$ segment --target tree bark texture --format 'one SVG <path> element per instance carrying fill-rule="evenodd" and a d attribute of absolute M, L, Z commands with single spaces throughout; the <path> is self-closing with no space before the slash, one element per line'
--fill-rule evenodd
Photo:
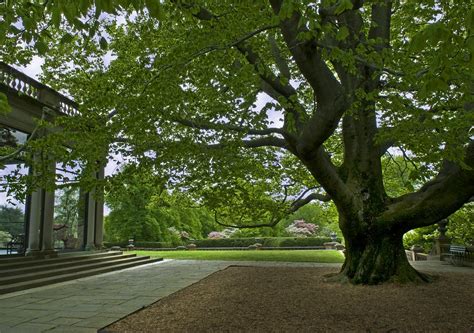
<path fill-rule="evenodd" d="M 429 277 L 415 270 L 408 261 L 402 241 L 403 234 L 400 232 L 393 232 L 389 230 L 380 230 L 376 233 L 367 233 L 354 235 L 350 232 L 344 232 L 346 241 L 346 259 L 339 275 L 343 279 L 355 284 L 377 284 L 385 282 L 407 283 L 408 282 L 426 282 L 431 281 Z"/>

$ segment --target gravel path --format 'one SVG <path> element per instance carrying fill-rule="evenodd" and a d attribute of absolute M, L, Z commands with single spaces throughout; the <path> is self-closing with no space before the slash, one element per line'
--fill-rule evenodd
<path fill-rule="evenodd" d="M 415 263 L 417 268 L 426 272 L 437 272 L 438 279 L 433 283 L 424 285 L 405 285 L 359 286 L 332 284 L 324 281 L 324 275 L 338 271 L 338 265 L 327 266 L 321 265 L 294 263 L 289 264 L 248 262 L 240 266 L 232 266 L 211 275 L 197 283 L 181 290 L 105 328 L 102 332 L 329 332 L 353 331 L 376 332 L 474 332 L 474 269 L 442 265 L 438 262 Z"/>

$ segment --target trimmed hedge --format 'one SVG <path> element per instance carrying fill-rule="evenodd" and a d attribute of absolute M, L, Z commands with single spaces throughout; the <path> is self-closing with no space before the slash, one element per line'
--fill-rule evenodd
<path fill-rule="evenodd" d="M 187 244 L 195 244 L 199 248 L 212 248 L 217 247 L 221 248 L 230 247 L 236 248 L 237 247 L 248 247 L 256 243 L 260 243 L 264 247 L 294 247 L 317 246 L 322 246 L 324 243 L 332 241 L 330 237 L 317 236 L 317 237 L 298 238 L 296 237 L 262 237 L 240 238 L 205 239 L 197 240 L 191 240 L 187 241 Z M 170 242 L 144 242 L 139 241 L 134 242 L 135 248 L 175 248 L 177 245 Z M 115 246 L 119 246 L 125 249 L 128 245 L 128 242 L 104 242 L 104 246 L 108 248 Z M 337 239 L 336 242 L 341 242 L 341 239 Z"/>
<path fill-rule="evenodd" d="M 138 241 L 133 243 L 136 248 L 172 248 L 177 247 L 170 242 L 154 242 Z M 122 248 L 126 248 L 129 244 L 127 240 L 126 242 L 103 242 L 103 245 L 107 248 L 109 248 L 113 246 L 118 246 Z"/>
<path fill-rule="evenodd" d="M 293 247 L 316 246 L 321 246 L 327 242 L 331 242 L 331 238 L 318 236 L 319 237 L 296 238 L 298 237 L 264 237 L 242 238 L 230 238 L 214 239 L 192 240 L 187 242 L 196 244 L 198 248 L 209 247 L 247 247 L 256 243 L 260 243 L 264 247 Z M 338 239 L 336 240 L 339 242 L 342 240 Z"/>
<path fill-rule="evenodd" d="M 139 241 L 134 243 L 135 247 L 142 248 L 173 248 L 177 246 L 172 244 L 174 243 L 168 242 L 139 242 Z"/>
<path fill-rule="evenodd" d="M 224 238 L 220 239 L 213 239 L 191 240 L 187 243 L 194 243 L 198 248 L 209 247 L 247 247 L 256 243 L 260 243 L 263 244 L 262 241 L 263 238 Z"/>
<path fill-rule="evenodd" d="M 103 244 L 104 247 L 106 248 L 110 248 L 115 246 L 119 246 L 119 247 L 123 248 L 127 247 L 128 243 L 128 241 L 120 242 L 108 242 L 104 241 Z"/>

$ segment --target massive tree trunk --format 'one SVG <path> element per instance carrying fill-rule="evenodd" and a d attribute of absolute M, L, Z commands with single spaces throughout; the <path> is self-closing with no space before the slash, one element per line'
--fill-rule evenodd
<path fill-rule="evenodd" d="M 346 259 L 342 269 L 338 277 L 356 284 L 376 284 L 384 282 L 400 282 L 398 283 L 429 281 L 429 277 L 416 271 L 409 263 L 404 249 L 402 239 L 403 235 L 401 231 L 381 230 L 377 230 L 377 232 L 369 232 L 354 234 L 349 231 L 344 233 L 346 241 Z"/>

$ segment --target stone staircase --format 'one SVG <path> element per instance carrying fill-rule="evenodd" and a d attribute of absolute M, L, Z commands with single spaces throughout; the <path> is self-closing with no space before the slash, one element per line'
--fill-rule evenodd
<path fill-rule="evenodd" d="M 163 258 L 153 258 L 131 254 L 125 254 L 120 251 L 111 251 L 107 252 L 85 253 L 77 253 L 61 254 L 59 257 L 53 258 L 40 259 L 32 257 L 10 257 L 0 258 L 0 294 L 8 293 L 75 279 L 104 273 L 161 261 Z"/>

